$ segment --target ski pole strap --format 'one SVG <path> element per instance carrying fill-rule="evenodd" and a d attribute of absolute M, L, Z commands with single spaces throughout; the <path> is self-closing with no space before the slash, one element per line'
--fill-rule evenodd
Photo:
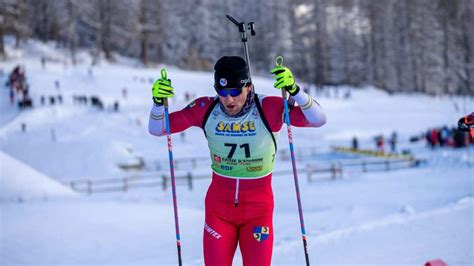
<path fill-rule="evenodd" d="M 167 79 L 167 73 L 165 68 L 162 68 L 161 71 L 161 78 L 163 79 Z"/>
<path fill-rule="evenodd" d="M 283 57 L 281 56 L 277 56 L 276 59 L 276 66 L 282 66 L 283 64 Z"/>

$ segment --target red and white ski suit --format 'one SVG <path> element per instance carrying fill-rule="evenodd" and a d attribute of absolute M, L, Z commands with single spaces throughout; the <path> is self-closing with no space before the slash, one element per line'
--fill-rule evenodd
<path fill-rule="evenodd" d="M 273 193 L 271 185 L 272 174 L 270 173 L 263 177 L 245 180 L 241 179 L 237 182 L 232 178 L 218 174 L 213 171 L 211 184 L 207 192 L 205 202 L 204 247 L 204 256 L 205 264 L 209 266 L 222 266 L 231 265 L 236 248 L 238 243 L 240 248 L 244 265 L 270 265 L 271 261 L 273 242 L 273 212 L 274 206 Z M 207 120 L 206 113 L 216 99 L 212 97 L 201 97 L 194 101 L 185 108 L 179 111 L 170 114 L 170 125 L 171 133 L 181 132 L 192 126 L 204 128 Z M 326 117 L 320 106 L 308 95 L 301 91 L 292 98 L 297 102 L 299 106 L 294 106 L 290 112 L 291 125 L 298 127 L 319 127 L 326 123 Z M 279 132 L 283 124 L 284 105 L 282 97 L 266 96 L 261 101 L 261 108 L 272 132 Z M 157 136 L 162 136 L 166 134 L 163 116 L 163 107 L 154 106 L 151 112 L 149 126 L 150 133 Z M 267 138 L 271 138 L 269 133 Z"/>

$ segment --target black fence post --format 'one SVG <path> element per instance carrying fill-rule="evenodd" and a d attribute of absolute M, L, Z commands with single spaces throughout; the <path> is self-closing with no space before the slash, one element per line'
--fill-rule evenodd
<path fill-rule="evenodd" d="M 166 190 L 167 188 L 167 177 L 166 175 L 162 175 L 162 186 L 163 190 Z"/>
<path fill-rule="evenodd" d="M 306 169 L 307 175 L 307 179 L 310 184 L 312 181 L 312 167 L 308 164 L 307 163 Z"/>
<path fill-rule="evenodd" d="M 193 180 L 191 172 L 188 172 L 187 176 L 188 186 L 189 190 L 193 190 Z"/>
<path fill-rule="evenodd" d="M 336 167 L 334 163 L 332 165 L 331 163 L 331 167 L 332 179 L 335 180 L 336 178 Z"/>

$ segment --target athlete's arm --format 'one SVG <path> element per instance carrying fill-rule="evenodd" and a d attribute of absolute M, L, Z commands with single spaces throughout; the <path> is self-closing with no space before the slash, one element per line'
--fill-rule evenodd
<path fill-rule="evenodd" d="M 301 90 L 296 95 L 292 97 L 299 106 L 294 106 L 290 111 L 290 119 L 291 125 L 298 127 L 320 127 L 326 123 L 326 116 L 320 105 L 310 96 Z M 262 99 L 262 108 L 273 132 L 279 132 L 284 122 L 284 103 L 282 97 L 268 96 Z"/>
<path fill-rule="evenodd" d="M 192 126 L 202 127 L 202 121 L 205 113 L 210 104 L 212 103 L 213 99 L 212 97 L 201 97 L 187 105 L 184 109 L 169 114 L 170 123 L 170 127 L 171 133 L 177 133 L 185 130 Z M 166 127 L 164 115 L 164 106 L 159 106 L 154 104 L 151 110 L 149 120 L 148 128 L 150 134 L 157 136 L 161 136 L 166 135 Z"/>
<path fill-rule="evenodd" d="M 320 105 L 310 95 L 306 94 L 303 90 L 299 90 L 299 91 L 295 96 L 291 96 L 299 106 L 299 108 L 293 108 L 290 112 L 290 116 L 291 124 L 295 126 L 306 127 L 320 127 L 326 123 L 326 115 Z M 304 115 L 305 121 L 301 118 L 301 111 Z M 292 123 L 294 119 L 295 123 Z"/>

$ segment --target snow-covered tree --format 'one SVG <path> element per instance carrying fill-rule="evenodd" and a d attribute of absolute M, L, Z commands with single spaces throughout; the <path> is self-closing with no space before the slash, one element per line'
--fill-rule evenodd
<path fill-rule="evenodd" d="M 374 1 L 352 0 L 292 0 L 244 1 L 180 0 L 169 1 L 157 0 L 0 0 L 0 56 L 4 56 L 3 34 L 15 35 L 17 46 L 23 38 L 32 36 L 44 41 L 55 40 L 59 47 L 69 48 L 73 62 L 76 49 L 80 47 L 91 49 L 95 62 L 103 55 L 108 60 L 113 60 L 113 53 L 139 58 L 143 64 L 161 62 L 191 69 L 211 70 L 216 59 L 224 55 L 244 55 L 240 35 L 236 27 L 226 17 L 227 13 L 242 22 L 254 22 L 257 35 L 252 37 L 248 31 L 248 44 L 252 67 L 254 74 L 267 75 L 277 55 L 284 55 L 286 65 L 290 66 L 300 82 L 309 82 L 322 86 L 326 84 L 347 84 L 352 85 L 371 84 L 389 91 L 419 91 L 433 94 L 448 93 L 472 94 L 474 85 L 474 1 L 462 0 L 382 0 Z"/>
<path fill-rule="evenodd" d="M 15 36 L 15 47 L 18 47 L 22 39 L 27 38 L 31 35 L 31 30 L 29 22 L 31 18 L 31 6 L 24 0 L 2 0 L 0 3 L 0 35 L 1 39 L 0 46 L 0 55 L 5 56 L 4 46 L 3 42 L 3 38 L 4 34 L 11 34 Z"/>

